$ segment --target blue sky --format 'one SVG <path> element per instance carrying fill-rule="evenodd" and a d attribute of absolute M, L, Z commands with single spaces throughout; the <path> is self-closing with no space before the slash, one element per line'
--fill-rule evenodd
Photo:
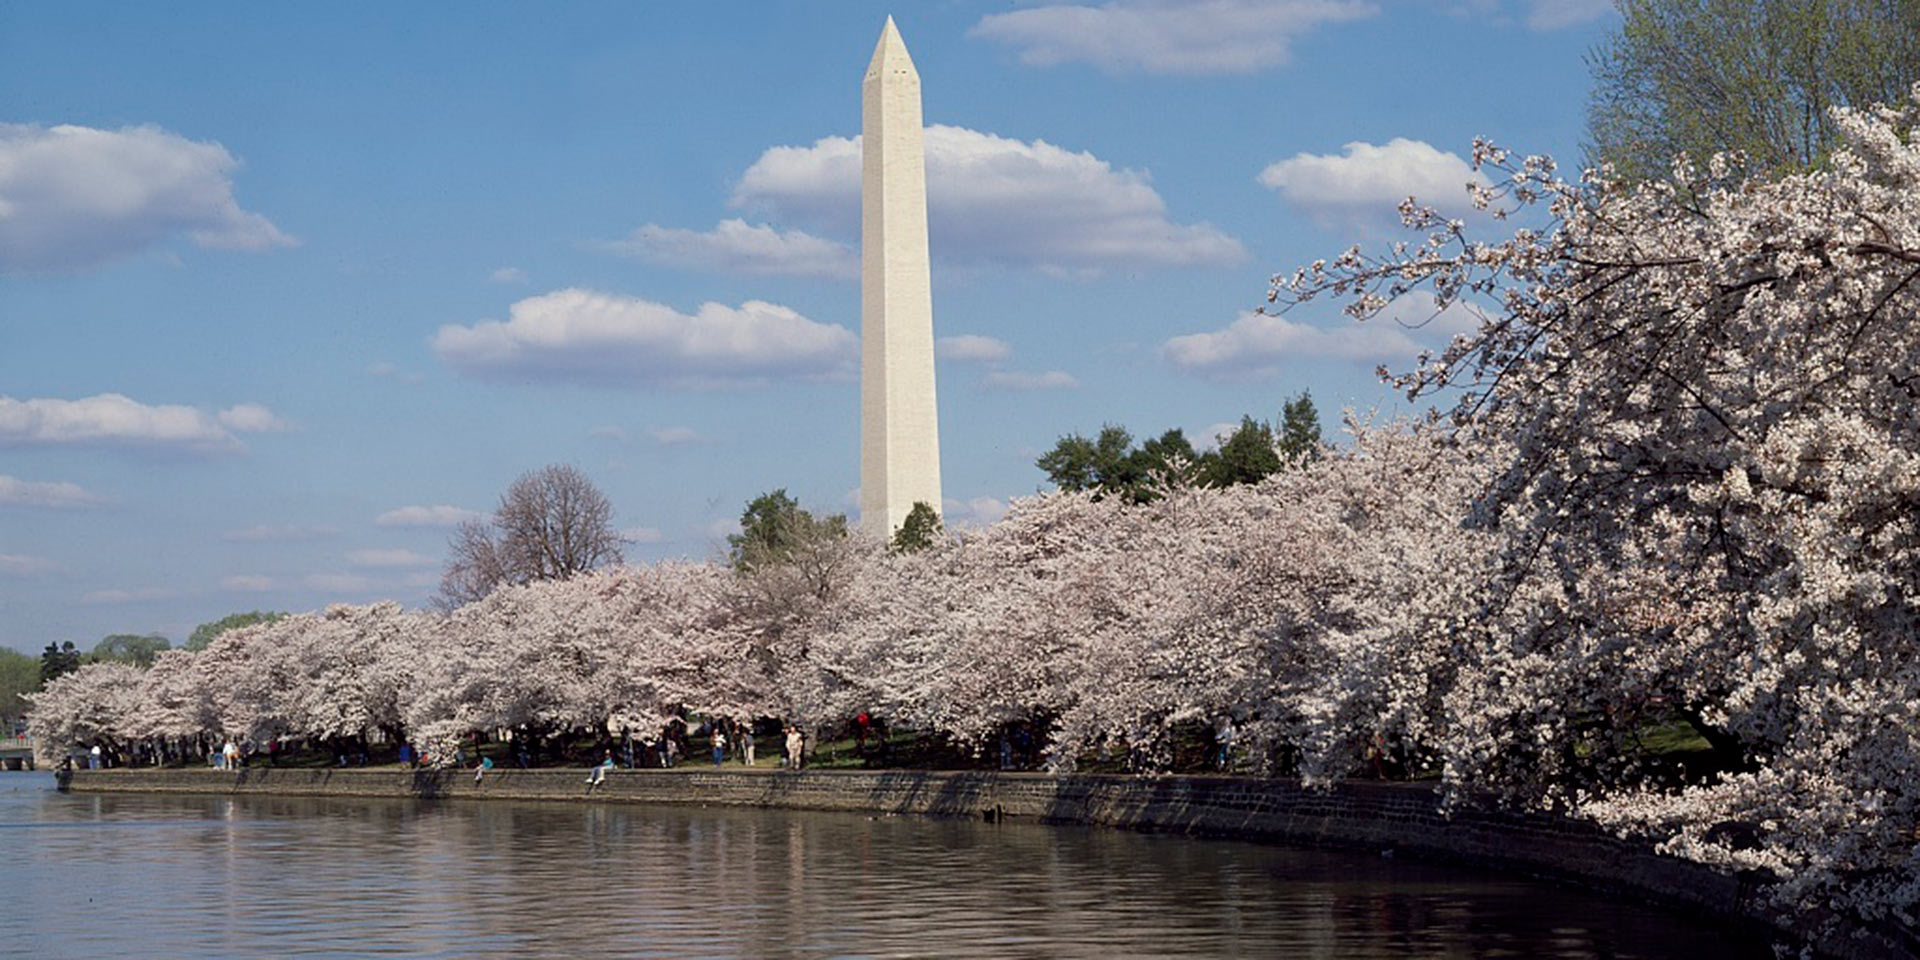
<path fill-rule="evenodd" d="M 489 510 L 515 475 L 554 462 L 577 464 L 610 496 L 636 559 L 715 556 L 747 499 L 783 486 L 814 510 L 853 512 L 858 474 L 857 145 L 860 79 L 885 16 L 895 16 L 924 80 L 945 505 L 952 523 L 984 522 L 1046 482 L 1032 461 L 1062 435 L 1120 422 L 1142 435 L 1178 425 L 1195 437 L 1309 389 L 1331 428 L 1343 407 L 1397 409 L 1371 371 L 1404 363 L 1450 326 L 1351 325 L 1330 304 L 1257 319 L 1271 275 L 1391 234 L 1393 204 L 1408 192 L 1459 205 L 1473 136 L 1577 162 L 1588 78 L 1582 57 L 1616 22 L 1596 0 L 1118 0 L 1078 5 L 948 1 L 898 6 L 850 1 L 763 3 L 0 5 L 0 642 L 24 650 L 122 632 L 160 632 L 180 642 L 195 624 L 238 611 L 428 597 L 454 521 Z"/>

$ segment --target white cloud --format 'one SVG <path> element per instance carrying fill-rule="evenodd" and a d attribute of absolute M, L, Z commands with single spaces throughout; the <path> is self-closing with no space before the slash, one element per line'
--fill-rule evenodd
<path fill-rule="evenodd" d="M 18 400 L 0 395 L 0 444 L 83 444 L 176 447 L 205 451 L 238 449 L 241 445 L 232 431 L 250 432 L 285 424 L 263 407 L 249 404 L 231 408 L 216 415 L 184 405 L 146 405 L 119 394 L 102 394 L 77 400 L 46 398 Z"/>
<path fill-rule="evenodd" d="M 993 497 L 977 497 L 965 500 L 945 499 L 942 505 L 942 523 L 948 529 L 989 526 L 1003 518 L 1008 510 L 1008 503 Z"/>
<path fill-rule="evenodd" d="M 1288 204 L 1327 226 L 1362 225 L 1398 225 L 1398 205 L 1410 195 L 1453 216 L 1466 216 L 1473 210 L 1465 186 L 1470 182 L 1486 185 L 1487 181 L 1465 159 L 1416 140 L 1396 138 L 1381 146 L 1356 141 L 1346 144 L 1341 155 L 1300 154 L 1269 166 L 1257 177 L 1260 183 L 1279 192 Z"/>
<path fill-rule="evenodd" d="M 311 588 L 332 593 L 363 593 L 373 590 L 377 585 L 376 581 L 363 576 L 350 574 L 312 574 L 305 578 L 306 585 Z"/>
<path fill-rule="evenodd" d="M 648 224 L 635 231 L 627 240 L 608 245 L 615 251 L 654 263 L 732 273 L 814 276 L 853 278 L 859 274 L 858 254 L 850 245 L 818 237 L 801 230 L 779 231 L 768 225 L 750 225 L 737 218 L 723 221 L 707 233 Z"/>
<path fill-rule="evenodd" d="M 417 384 L 425 380 L 422 375 L 407 371 L 392 362 L 380 361 L 369 365 L 366 372 L 371 376 L 389 378 L 408 384 Z"/>
<path fill-rule="evenodd" d="M 635 544 L 650 544 L 662 542 L 664 538 L 663 532 L 657 528 L 644 526 L 638 526 L 619 530 L 619 536 L 623 541 Z"/>
<path fill-rule="evenodd" d="M 240 404 L 222 411 L 217 416 L 218 421 L 229 429 L 240 432 L 283 432 L 293 429 L 293 424 L 277 416 L 265 407 L 257 404 Z"/>
<path fill-rule="evenodd" d="M 525 284 L 529 278 L 527 273 L 523 269 L 516 267 L 502 267 L 492 271 L 489 275 L 490 282 L 502 284 Z"/>
<path fill-rule="evenodd" d="M 955 362 L 995 363 L 1008 359 L 1011 355 L 1011 347 L 1002 340 L 979 335 L 960 335 L 940 338 L 936 341 L 936 353 L 940 359 Z"/>
<path fill-rule="evenodd" d="M 1277 315 L 1245 312 L 1223 330 L 1172 337 L 1161 346 L 1161 355 L 1182 371 L 1210 378 L 1265 377 L 1277 373 L 1283 363 L 1317 359 L 1334 359 L 1376 364 L 1395 358 L 1412 358 L 1419 349 L 1401 330 L 1383 325 L 1351 323 L 1327 330 Z"/>
<path fill-rule="evenodd" d="M 1456 335 L 1476 333 L 1488 316 L 1482 309 L 1466 301 L 1456 301 L 1443 310 L 1438 309 L 1436 299 L 1427 290 L 1414 290 L 1390 302 L 1366 322 L 1370 324 L 1393 325 L 1405 330 L 1423 345 L 1437 347 L 1445 345 Z"/>
<path fill-rule="evenodd" d="M 1039 373 L 993 370 L 984 375 L 981 380 L 982 386 L 992 389 L 1023 391 L 1078 388 L 1079 384 L 1076 378 L 1063 371 L 1051 371 Z"/>
<path fill-rule="evenodd" d="M 397 567 L 412 567 L 433 566 L 437 564 L 435 560 L 407 549 L 385 548 L 355 550 L 348 554 L 348 560 L 353 566 L 386 568 Z"/>
<path fill-rule="evenodd" d="M 952 262 L 1028 266 L 1057 271 L 1085 271 L 1116 267 L 1173 266 L 1237 262 L 1245 256 L 1239 241 L 1208 224 L 1182 225 L 1169 221 L 1165 203 L 1142 172 L 1117 168 L 1087 152 L 1073 152 L 1039 140 L 1025 142 L 958 127 L 934 125 L 924 131 L 932 255 Z M 853 242 L 860 235 L 860 140 L 828 136 L 809 146 L 777 146 L 766 151 L 743 175 L 731 204 L 764 212 L 817 234 Z"/>
<path fill-rule="evenodd" d="M 1524 0 L 1528 10 L 1526 21 L 1530 28 L 1540 31 L 1548 31 L 1576 25 L 1599 18 L 1615 10 L 1615 0 Z"/>
<path fill-rule="evenodd" d="M 699 532 L 706 537 L 724 544 L 727 538 L 742 532 L 737 518 L 723 518 L 711 521 L 699 528 Z"/>
<path fill-rule="evenodd" d="M 704 304 L 691 316 L 652 301 L 569 288 L 517 302 L 511 308 L 508 322 L 486 321 L 471 326 L 443 325 L 432 343 L 442 360 L 462 373 L 479 376 L 658 384 L 675 387 L 737 385 L 789 378 L 815 379 L 850 375 L 857 362 L 858 340 L 843 326 L 815 322 L 784 306 L 751 300 L 737 308 L 715 303 Z"/>
<path fill-rule="evenodd" d="M 96 266 L 183 234 L 202 247 L 249 250 L 293 245 L 297 242 L 260 215 L 243 210 L 233 196 L 230 176 L 240 163 L 220 144 L 195 142 L 153 126 L 126 127 L 115 131 L 68 125 L 0 124 L 0 273 L 78 270 Z"/>
<path fill-rule="evenodd" d="M 98 496 L 71 482 L 50 482 L 22 480 L 8 475 L 0 474 L 0 505 L 65 508 L 91 506 L 105 502 L 105 498 Z"/>
<path fill-rule="evenodd" d="M 114 589 L 98 590 L 87 593 L 81 597 L 81 602 L 92 605 L 115 605 L 154 601 L 168 599 L 175 595 L 172 591 L 160 588 L 139 588 L 134 590 Z"/>
<path fill-rule="evenodd" d="M 1473 307 L 1458 303 L 1436 312 L 1431 294 L 1417 290 L 1393 301 L 1366 322 L 1356 322 L 1341 316 L 1330 329 L 1275 315 L 1247 311 L 1222 330 L 1171 337 L 1160 347 L 1161 356 L 1186 373 L 1214 379 L 1259 378 L 1275 375 L 1284 364 L 1337 359 L 1370 367 L 1385 365 L 1390 369 L 1410 366 L 1422 350 L 1442 346 L 1454 335 L 1477 329 L 1481 315 Z"/>
<path fill-rule="evenodd" d="M 276 582 L 270 577 L 258 575 L 233 575 L 224 578 L 221 582 L 222 588 L 229 591 L 242 592 L 261 592 L 273 590 Z"/>
<path fill-rule="evenodd" d="M 284 525 L 257 524 L 228 531 L 222 534 L 222 539 L 233 542 L 263 542 L 312 540 L 337 533 L 337 528 L 323 525 L 306 525 L 290 524 Z"/>
<path fill-rule="evenodd" d="M 707 438 L 691 428 L 683 426 L 669 426 L 667 427 L 651 427 L 647 429 L 648 435 L 660 446 L 683 446 L 704 442 Z"/>
<path fill-rule="evenodd" d="M 1249 74 L 1288 62 L 1292 40 L 1324 24 L 1344 22 L 1372 16 L 1378 8 L 1361 0 L 1112 0 L 1098 5 L 1058 4 L 982 17 L 969 33 L 1017 48 L 1022 62 L 1039 67 L 1085 61 L 1109 73 L 1196 74 Z"/>
<path fill-rule="evenodd" d="M 1241 427 L 1238 421 L 1213 423 L 1201 429 L 1197 435 L 1199 440 L 1198 451 L 1203 452 L 1217 450 L 1222 443 L 1233 435 Z"/>
<path fill-rule="evenodd" d="M 47 572 L 58 569 L 58 565 L 49 559 L 31 556 L 14 554 L 0 554 L 0 575 L 23 576 Z"/>
<path fill-rule="evenodd" d="M 469 520 L 481 520 L 485 514 L 448 505 L 424 506 L 411 505 L 383 512 L 374 520 L 378 526 L 426 527 L 453 527 Z"/>

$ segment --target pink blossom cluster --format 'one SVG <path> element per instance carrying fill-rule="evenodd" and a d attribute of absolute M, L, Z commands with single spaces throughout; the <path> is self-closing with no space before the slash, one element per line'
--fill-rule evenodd
<path fill-rule="evenodd" d="M 1395 380 L 1410 396 L 1450 402 L 1460 435 L 1507 449 L 1468 526 L 1498 536 L 1500 559 L 1475 611 L 1473 655 L 1457 660 L 1440 748 L 1450 786 L 1498 791 L 1512 801 L 1587 816 L 1691 858 L 1777 877 L 1774 893 L 1789 906 L 1915 927 L 1920 906 L 1920 134 L 1920 86 L 1909 104 L 1833 112 L 1842 145 L 1822 168 L 1773 180 L 1745 175 L 1739 156 L 1676 159 L 1666 180 L 1627 185 L 1602 168 L 1566 183 L 1543 157 L 1518 161 L 1490 144 L 1475 144 L 1475 164 L 1506 179 L 1475 198 L 1536 225 L 1492 244 L 1410 202 L 1402 216 L 1425 239 L 1383 257 L 1348 256 L 1276 280 L 1272 300 L 1289 305 L 1322 294 L 1344 298 L 1357 317 L 1416 287 L 1432 293 L 1439 307 L 1477 305 L 1490 320 Z M 1674 784 L 1649 775 L 1638 739 L 1654 719 L 1679 714 L 1717 737 L 1736 762 L 1709 782 Z"/>

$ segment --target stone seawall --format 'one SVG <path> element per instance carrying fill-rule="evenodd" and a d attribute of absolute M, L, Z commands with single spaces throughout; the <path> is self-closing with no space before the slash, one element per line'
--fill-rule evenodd
<path fill-rule="evenodd" d="M 255 768 L 235 773 L 196 769 L 73 771 L 62 787 L 83 792 L 159 792 L 701 804 L 999 819 L 1003 817 L 1375 850 L 1500 868 L 1652 900 L 1725 920 L 1762 923 L 1793 932 L 1788 918 L 1767 915 L 1750 883 L 1612 837 L 1590 825 L 1547 816 L 1472 809 L 1444 816 L 1430 787 L 1408 784 L 1352 782 L 1323 793 L 1284 781 L 1192 776 L 1141 777 L 980 772 L 870 771 L 614 770 L 589 793 L 584 769 L 492 770 L 477 784 L 471 771 Z M 1836 955 L 1865 957 L 1909 955 L 1898 948 L 1879 951 L 1862 942 Z"/>

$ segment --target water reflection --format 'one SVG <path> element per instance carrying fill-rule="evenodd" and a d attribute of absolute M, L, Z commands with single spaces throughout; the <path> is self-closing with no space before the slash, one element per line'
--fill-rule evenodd
<path fill-rule="evenodd" d="M 416 802 L 254 797 L 59 795 L 42 776 L 0 777 L 0 836 L 16 840 L 10 855 L 17 945 L 36 956 L 420 955 L 449 957 L 608 954 L 648 957 L 1270 957 L 1348 958 L 1459 957 L 1665 958 L 1769 956 L 1767 948 L 1652 910 L 1558 888 L 1400 860 L 1079 828 L 743 810 L 484 802 Z"/>

